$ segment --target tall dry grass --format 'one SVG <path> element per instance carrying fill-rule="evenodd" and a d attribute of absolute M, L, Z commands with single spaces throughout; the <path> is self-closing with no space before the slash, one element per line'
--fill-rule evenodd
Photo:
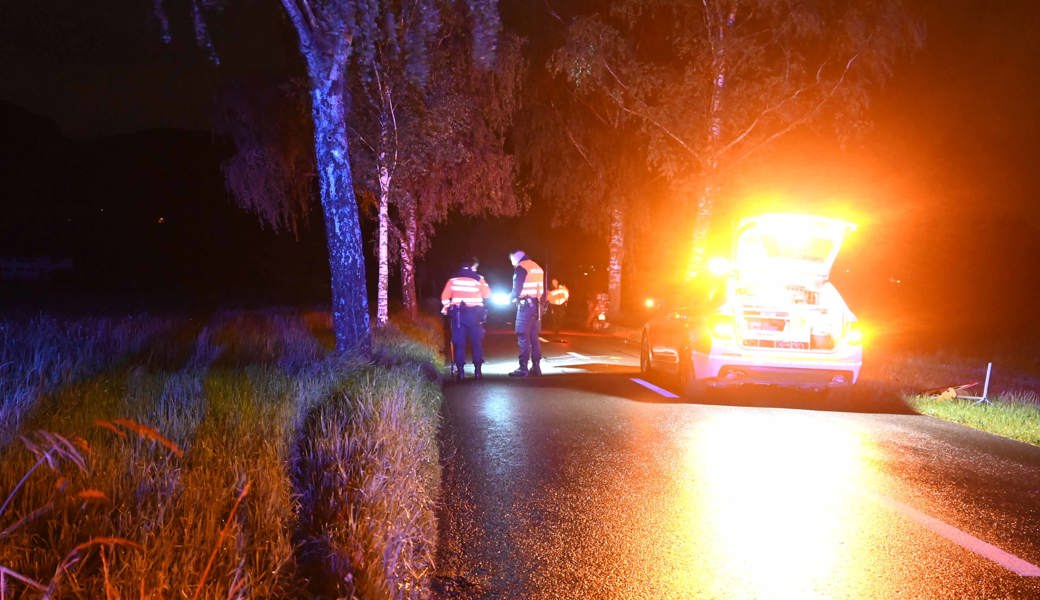
<path fill-rule="evenodd" d="M 426 597 L 432 576 L 436 526 L 434 507 L 440 477 L 435 437 L 440 394 L 437 385 L 415 368 L 399 366 L 388 369 L 370 367 L 361 371 L 327 402 L 317 406 L 304 423 L 299 456 L 298 487 L 304 492 L 301 499 L 304 559 L 313 567 L 315 558 L 320 565 L 312 572 L 318 584 L 313 591 L 321 596 L 401 599 Z"/>
<path fill-rule="evenodd" d="M 343 358 L 327 352 L 321 315 L 283 312 L 217 314 L 186 337 L 184 328 L 166 327 L 166 338 L 154 339 L 108 363 L 94 355 L 92 372 L 55 383 L 24 411 L 15 440 L 0 452 L 0 597 L 167 598 L 293 598 L 329 594 L 370 598 L 426 598 L 436 531 L 432 508 L 439 478 L 435 432 L 439 400 L 437 351 L 396 327 L 377 334 L 373 359 Z"/>

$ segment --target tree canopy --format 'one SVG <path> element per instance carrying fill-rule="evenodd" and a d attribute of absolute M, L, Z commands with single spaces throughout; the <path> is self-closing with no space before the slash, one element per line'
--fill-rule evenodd
<path fill-rule="evenodd" d="M 668 179 L 678 191 L 700 190 L 677 195 L 695 200 L 694 246 L 703 251 L 709 222 L 724 183 L 743 162 L 785 136 L 805 127 L 828 128 L 837 136 L 847 140 L 869 125 L 867 111 L 872 93 L 891 76 L 895 60 L 921 43 L 921 31 L 899 0 L 879 0 L 862 4 L 828 0 L 820 2 L 706 0 L 700 3 L 676 3 L 665 0 L 618 0 L 603 11 L 582 15 L 570 23 L 567 40 L 554 57 L 554 66 L 580 94 L 596 93 L 613 104 L 616 110 L 636 120 L 646 140 L 648 165 Z"/>

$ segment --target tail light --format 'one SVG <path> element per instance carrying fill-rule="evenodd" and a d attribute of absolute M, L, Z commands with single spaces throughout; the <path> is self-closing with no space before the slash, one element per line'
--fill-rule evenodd
<path fill-rule="evenodd" d="M 733 318 L 727 315 L 715 315 L 709 319 L 709 328 L 713 337 L 720 339 L 732 339 L 735 334 L 735 324 Z"/>
<path fill-rule="evenodd" d="M 844 335 L 845 342 L 851 345 L 861 345 L 863 341 L 863 332 L 861 327 L 857 321 L 851 321 L 846 324 Z"/>

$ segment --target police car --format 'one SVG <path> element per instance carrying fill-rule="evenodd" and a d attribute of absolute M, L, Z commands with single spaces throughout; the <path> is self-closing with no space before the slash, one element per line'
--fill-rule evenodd
<path fill-rule="evenodd" d="M 677 374 L 685 396 L 696 397 L 711 387 L 759 384 L 822 390 L 850 388 L 858 379 L 862 363 L 862 336 L 855 316 L 828 277 L 845 235 L 856 227 L 847 221 L 818 216 L 787 214 L 767 214 L 742 221 L 736 232 L 733 253 L 727 267 L 688 291 L 685 304 L 663 312 L 647 322 L 642 331 L 640 367 L 644 373 L 658 370 Z"/>

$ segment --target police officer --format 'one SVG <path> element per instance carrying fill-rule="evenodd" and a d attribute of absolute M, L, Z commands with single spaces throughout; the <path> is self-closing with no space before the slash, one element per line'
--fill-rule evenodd
<path fill-rule="evenodd" d="M 479 262 L 475 257 L 463 262 L 459 270 L 446 283 L 441 293 L 442 313 L 448 315 L 451 327 L 452 359 L 456 367 L 455 377 L 457 381 L 463 381 L 467 341 L 469 342 L 474 366 L 474 375 L 477 380 L 482 378 L 484 323 L 487 315 L 485 302 L 491 295 L 490 289 L 483 276 L 477 272 Z"/>
<path fill-rule="evenodd" d="M 569 291 L 567 287 L 559 282 L 557 278 L 552 278 L 551 282 L 551 286 L 547 293 L 548 299 L 548 315 L 558 335 L 566 313 L 567 306 L 569 299 Z"/>
<path fill-rule="evenodd" d="M 541 303 L 545 292 L 544 271 L 537 263 L 527 257 L 523 250 L 517 250 L 508 255 L 514 268 L 511 300 L 517 304 L 515 331 L 519 348 L 519 368 L 508 375 L 518 377 L 532 375 L 541 375 L 540 363 L 541 351 L 539 338 L 541 314 Z M 528 360 L 532 362 L 529 370 Z"/>

